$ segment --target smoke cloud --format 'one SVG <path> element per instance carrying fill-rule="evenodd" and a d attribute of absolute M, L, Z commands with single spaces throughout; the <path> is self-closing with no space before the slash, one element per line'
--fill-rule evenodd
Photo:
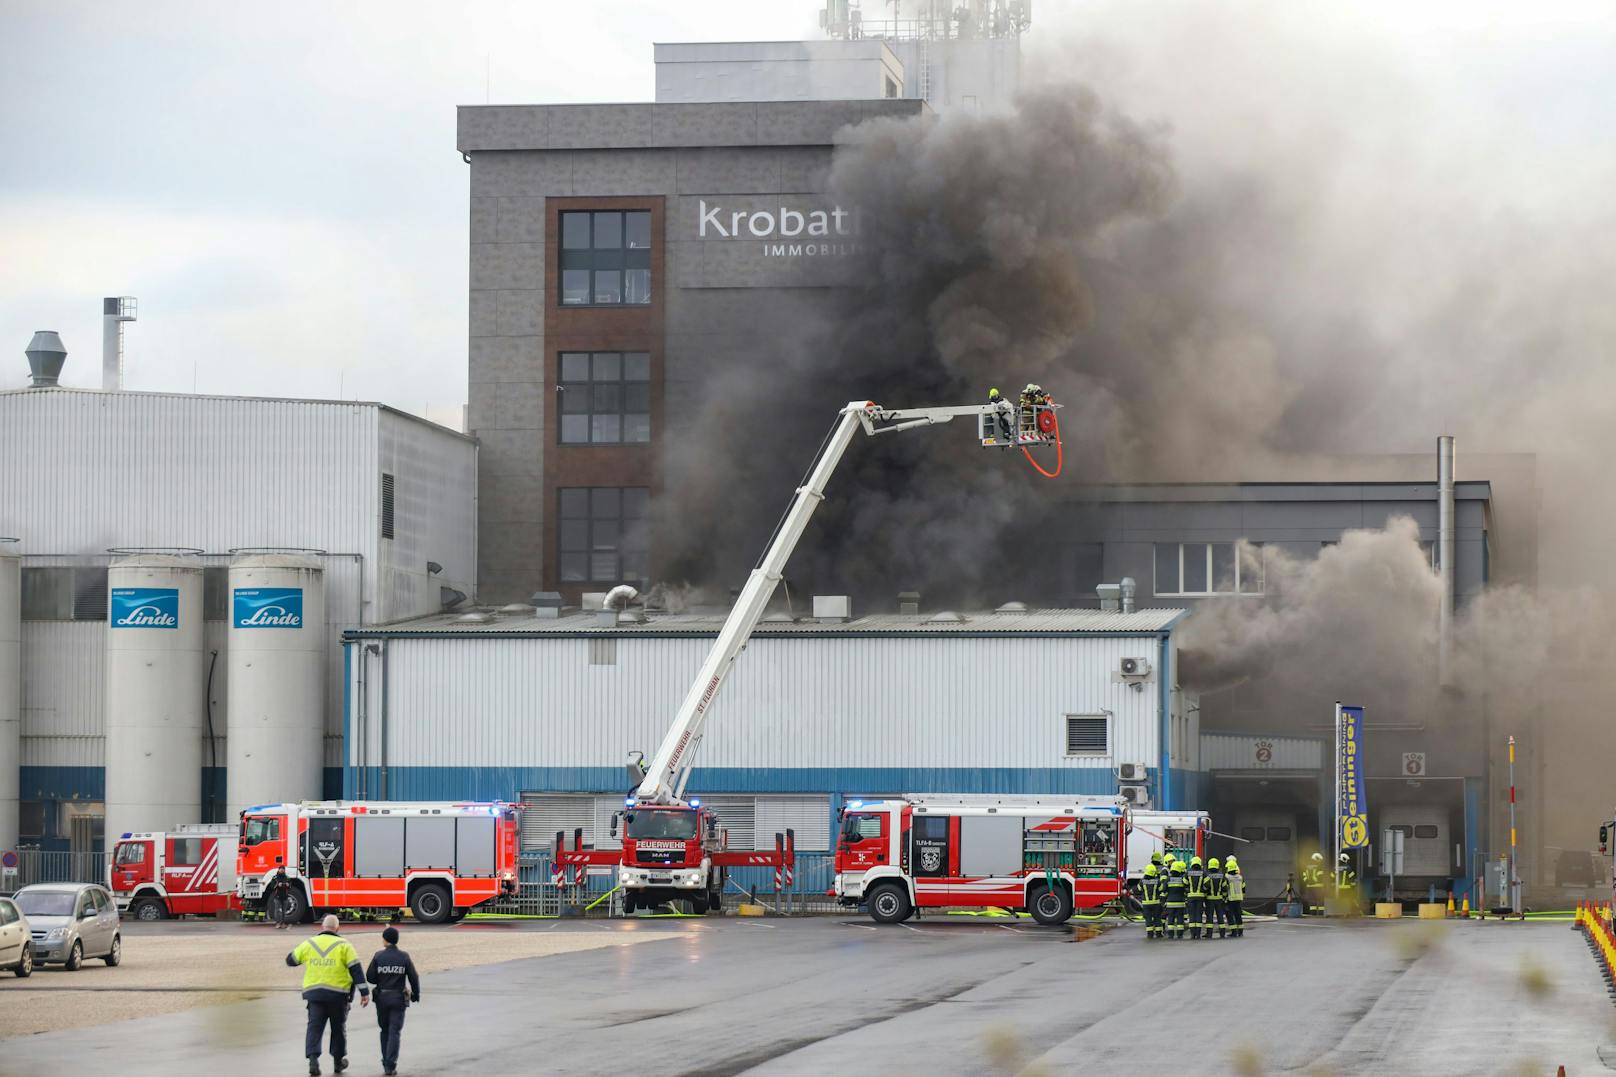
<path fill-rule="evenodd" d="M 1025 92 L 1010 111 L 869 123 L 848 132 L 828 180 L 831 199 L 861 208 L 861 254 L 848 265 L 847 286 L 734 310 L 714 336 L 768 337 L 767 362 L 746 373 L 717 366 L 687 408 L 691 434 L 672 451 L 667 480 L 679 504 L 655 526 L 676 551 L 668 576 L 722 591 L 741 582 L 835 411 L 852 396 L 898 406 L 968 401 L 1037 380 L 1065 405 L 1066 472 L 1048 483 L 1008 453 L 996 459 L 951 427 L 856 444 L 788 572 L 798 591 L 851 591 L 865 607 L 889 608 L 898 589 L 920 588 L 927 603 L 1071 605 L 1084 599 L 1060 542 L 1060 506 L 1090 482 L 1388 478 L 1372 454 L 1421 453 L 1429 482 L 1437 433 L 1458 435 L 1461 479 L 1478 453 L 1534 453 L 1524 482 L 1495 485 L 1491 537 L 1509 579 L 1461 610 L 1455 659 L 1464 693 L 1435 688 L 1437 583 L 1410 521 L 1348 536 L 1314 560 L 1268 552 L 1269 596 L 1204 604 L 1185 635 L 1185 678 L 1257 710 L 1316 713 L 1337 697 L 1490 742 L 1518 728 L 1531 743 L 1524 781 L 1593 789 L 1616 738 L 1598 718 L 1613 687 L 1600 654 L 1616 589 L 1616 494 L 1610 483 L 1616 308 L 1606 293 L 1616 274 L 1616 144 L 1606 137 L 1616 104 L 1605 59 L 1616 46 L 1616 18 L 1599 8 L 1378 10 L 1179 2 L 1151 12 L 1103 2 L 1063 17 L 1050 11 L 1026 42 Z M 1538 841 L 1586 849 L 1588 826 L 1610 807 L 1592 793 L 1564 799 Z"/>

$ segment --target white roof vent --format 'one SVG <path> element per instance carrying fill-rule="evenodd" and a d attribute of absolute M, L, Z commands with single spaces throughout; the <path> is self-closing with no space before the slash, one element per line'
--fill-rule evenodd
<path fill-rule="evenodd" d="M 523 603 L 512 603 L 500 607 L 498 612 L 503 614 L 520 615 L 530 614 L 534 612 L 534 607 Z"/>
<path fill-rule="evenodd" d="M 484 612 L 473 611 L 458 615 L 454 620 L 458 623 L 488 623 L 492 621 L 493 617 Z"/>
<path fill-rule="evenodd" d="M 844 622 L 851 619 L 851 596 L 839 595 L 814 595 L 812 601 L 813 616 L 817 620 L 823 621 Z"/>
<path fill-rule="evenodd" d="M 996 608 L 995 613 L 1006 614 L 1024 614 L 1029 612 L 1029 608 L 1026 603 L 1018 601 L 1009 601 Z"/>
<path fill-rule="evenodd" d="M 767 615 L 762 619 L 762 623 L 795 623 L 795 618 L 786 613 L 780 612 Z"/>
<path fill-rule="evenodd" d="M 967 619 L 958 612 L 950 610 L 944 610 L 938 612 L 927 619 L 927 623 L 964 623 Z"/>

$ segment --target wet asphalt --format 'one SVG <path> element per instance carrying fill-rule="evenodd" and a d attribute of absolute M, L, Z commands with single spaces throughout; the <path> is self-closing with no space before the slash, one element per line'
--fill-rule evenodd
<path fill-rule="evenodd" d="M 491 932 L 542 931 L 650 934 L 654 941 L 467 968 L 431 976 L 406 1022 L 400 1073 L 689 1074 L 1171 1073 L 1193 1057 L 1197 1073 L 1556 1073 L 1607 1073 L 1600 1049 L 1616 1042 L 1616 1008 L 1584 942 L 1563 923 L 1421 925 L 1417 923 L 1270 922 L 1254 925 L 1243 940 L 1146 942 L 1137 927 L 1044 929 L 1030 922 L 941 916 L 879 929 L 863 917 L 539 922 L 464 925 L 439 930 Z M 302 1004 L 287 991 L 240 1003 L 0 1042 L 0 1073 L 11 1074 L 301 1074 Z M 380 1073 L 374 1018 L 356 1008 L 350 1022 L 352 1074 Z M 197 930 L 193 925 L 133 925 L 131 931 Z M 245 925 L 210 925 L 224 943 Z"/>

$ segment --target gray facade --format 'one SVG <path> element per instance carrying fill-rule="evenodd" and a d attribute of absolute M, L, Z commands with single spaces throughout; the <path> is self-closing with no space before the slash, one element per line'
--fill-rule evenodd
<path fill-rule="evenodd" d="M 611 579 L 563 580 L 557 562 L 556 491 L 566 487 L 660 488 L 676 483 L 663 453 L 712 370 L 757 367 L 781 322 L 758 314 L 818 308 L 854 241 L 849 219 L 824 201 L 825 176 L 840 131 L 872 117 L 917 115 L 926 108 L 919 100 L 461 107 L 457 145 L 470 164 L 469 429 L 480 441 L 480 596 L 488 602 L 521 599 L 540 589 L 562 589 L 571 598 Z M 649 212 L 653 223 L 650 301 L 635 306 L 569 305 L 559 300 L 557 214 L 592 209 Z M 650 356 L 651 436 L 644 445 L 563 446 L 557 428 L 557 356 L 561 351 L 646 353 Z"/>

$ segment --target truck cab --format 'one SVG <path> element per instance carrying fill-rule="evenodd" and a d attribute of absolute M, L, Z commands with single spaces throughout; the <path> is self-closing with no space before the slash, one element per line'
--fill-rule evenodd
<path fill-rule="evenodd" d="M 119 908 L 136 920 L 159 920 L 182 915 L 215 915 L 234 907 L 236 853 L 234 828 L 226 824 L 181 824 L 172 832 L 124 833 L 114 846 L 108 869 L 108 886 Z"/>
<path fill-rule="evenodd" d="M 624 890 L 624 909 L 627 913 L 681 899 L 690 903 L 693 912 L 700 914 L 720 908 L 725 877 L 723 869 L 714 865 L 712 856 L 723 849 L 723 840 L 714 815 L 694 800 L 688 805 L 662 805 L 644 804 L 628 807 L 621 813 L 622 849 L 619 882 Z"/>

